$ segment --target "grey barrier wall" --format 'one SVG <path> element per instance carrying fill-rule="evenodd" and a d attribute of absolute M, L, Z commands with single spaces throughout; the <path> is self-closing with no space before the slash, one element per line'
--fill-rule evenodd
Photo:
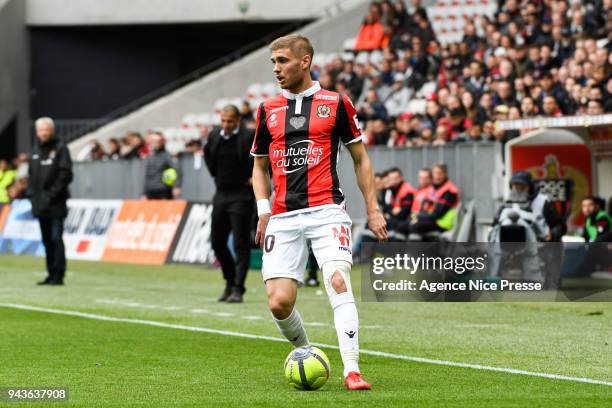
<path fill-rule="evenodd" d="M 375 171 L 381 171 L 397 165 L 402 170 L 406 179 L 415 187 L 418 169 L 443 161 L 448 165 L 450 177 L 457 186 L 464 201 L 475 199 L 476 205 L 476 216 L 480 219 L 489 219 L 494 216 L 499 197 L 502 166 L 501 145 L 492 143 L 464 144 L 427 148 L 391 149 L 384 147 L 376 147 L 368 149 Z M 70 189 L 74 198 L 112 199 L 133 199 L 141 197 L 144 177 L 144 161 L 138 160 L 122 161 L 75 163 L 75 178 Z M 199 168 L 193 156 L 184 156 L 178 159 L 182 175 L 183 198 L 189 200 L 210 201 L 214 193 L 214 183 L 203 162 Z M 361 220 L 365 218 L 364 202 L 355 178 L 352 161 L 347 150 L 343 149 L 338 165 L 338 171 L 341 185 L 346 197 L 348 212 L 354 220 Z"/>

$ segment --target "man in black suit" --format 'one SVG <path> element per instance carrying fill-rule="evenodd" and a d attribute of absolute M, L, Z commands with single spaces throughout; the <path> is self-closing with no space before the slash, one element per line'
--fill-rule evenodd
<path fill-rule="evenodd" d="M 64 220 L 67 215 L 67 200 L 69 196 L 68 187 L 73 178 L 71 158 L 67 146 L 55 136 L 53 120 L 47 117 L 38 119 L 35 123 L 38 142 L 35 146 L 29 161 L 29 171 L 28 194 L 31 199 L 33 216 L 39 219 L 41 233 L 46 255 L 46 264 L 48 275 L 46 279 L 37 283 L 41 285 L 63 285 L 66 268 L 65 250 L 62 236 L 63 234 Z"/>
<path fill-rule="evenodd" d="M 207 167 L 214 178 L 217 190 L 213 199 L 213 206 L 211 230 L 212 247 L 221 264 L 226 287 L 219 299 L 220 302 L 237 303 L 242 302 L 245 289 L 244 285 L 250 261 L 250 233 L 254 204 L 254 199 L 251 181 L 253 163 L 250 151 L 254 136 L 254 130 L 245 128 L 240 122 L 240 112 L 236 106 L 228 105 L 221 112 L 221 126 L 212 130 L 204 148 L 204 156 Z M 229 231 L 233 232 L 233 240 L 236 257 L 235 261 L 227 245 Z"/>

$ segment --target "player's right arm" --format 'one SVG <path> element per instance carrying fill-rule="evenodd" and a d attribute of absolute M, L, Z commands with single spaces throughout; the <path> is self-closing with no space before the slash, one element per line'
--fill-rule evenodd
<path fill-rule="evenodd" d="M 263 245 L 263 238 L 265 235 L 266 228 L 272 212 L 266 212 L 260 203 L 267 202 L 269 207 L 270 188 L 269 165 L 269 158 L 266 156 L 254 157 L 254 164 L 252 178 L 253 189 L 258 206 L 258 214 L 259 218 L 256 231 L 255 242 L 258 244 Z"/>
<path fill-rule="evenodd" d="M 257 226 L 255 242 L 263 247 L 263 243 L 266 229 L 268 223 L 271 215 L 270 199 L 270 179 L 269 170 L 270 162 L 268 157 L 271 140 L 271 134 L 266 123 L 266 112 L 263 102 L 259 107 L 257 113 L 255 134 L 251 151 L 251 155 L 254 156 L 254 164 L 252 178 L 252 185 L 256 200 L 259 220 Z"/>

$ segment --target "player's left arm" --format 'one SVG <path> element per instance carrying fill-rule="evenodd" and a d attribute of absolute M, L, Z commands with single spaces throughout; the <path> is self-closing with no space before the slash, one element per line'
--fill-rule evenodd
<path fill-rule="evenodd" d="M 362 140 L 363 137 L 357 119 L 356 111 L 351 100 L 346 95 L 342 95 L 339 100 L 335 128 L 334 130 L 338 133 L 343 144 L 348 148 L 354 163 L 358 185 L 364 197 L 367 211 L 368 223 L 369 227 L 380 240 L 387 240 L 386 221 L 378 205 L 374 187 L 374 180 L 371 163 Z"/>
<path fill-rule="evenodd" d="M 370 160 L 363 143 L 351 143 L 346 145 L 350 153 L 353 160 L 358 185 L 364 197 L 367 211 L 368 225 L 372 231 L 376 235 L 379 240 L 387 240 L 386 221 L 377 203 L 374 186 L 374 179 Z"/>

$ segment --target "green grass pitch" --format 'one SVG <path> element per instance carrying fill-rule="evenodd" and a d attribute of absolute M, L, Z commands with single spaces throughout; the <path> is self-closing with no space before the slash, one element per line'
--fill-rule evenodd
<path fill-rule="evenodd" d="M 320 391 L 304 392 L 290 389 L 283 375 L 283 361 L 291 349 L 290 343 L 103 320 L 0 307 L 0 387 L 68 387 L 71 401 L 52 406 L 90 407 L 125 406 L 262 407 L 346 407 L 351 406 L 380 407 L 595 407 L 612 406 L 612 386 L 417 362 L 363 354 L 360 365 L 365 378 L 374 385 L 371 392 L 345 392 L 342 383 L 342 366 L 337 349 L 323 348 L 331 361 L 332 377 Z M 383 303 L 359 303 L 362 349 L 434 359 L 612 381 L 612 304 L 596 303 Z M 17 304 L 265 336 L 280 337 L 267 312 L 264 289 L 259 272 L 250 272 L 245 304 L 229 305 L 215 302 L 222 288 L 220 272 L 192 266 L 169 265 L 157 267 L 70 261 L 66 287 L 38 287 L 34 283 L 44 277 L 43 258 L 0 256 L 0 304 Z M 306 288 L 299 291 L 298 307 L 304 319 L 311 342 L 337 344 L 327 297 L 321 290 Z M 353 287 L 359 292 L 359 267 L 352 273 Z M 9 406 L 27 406 L 10 402 Z"/>

